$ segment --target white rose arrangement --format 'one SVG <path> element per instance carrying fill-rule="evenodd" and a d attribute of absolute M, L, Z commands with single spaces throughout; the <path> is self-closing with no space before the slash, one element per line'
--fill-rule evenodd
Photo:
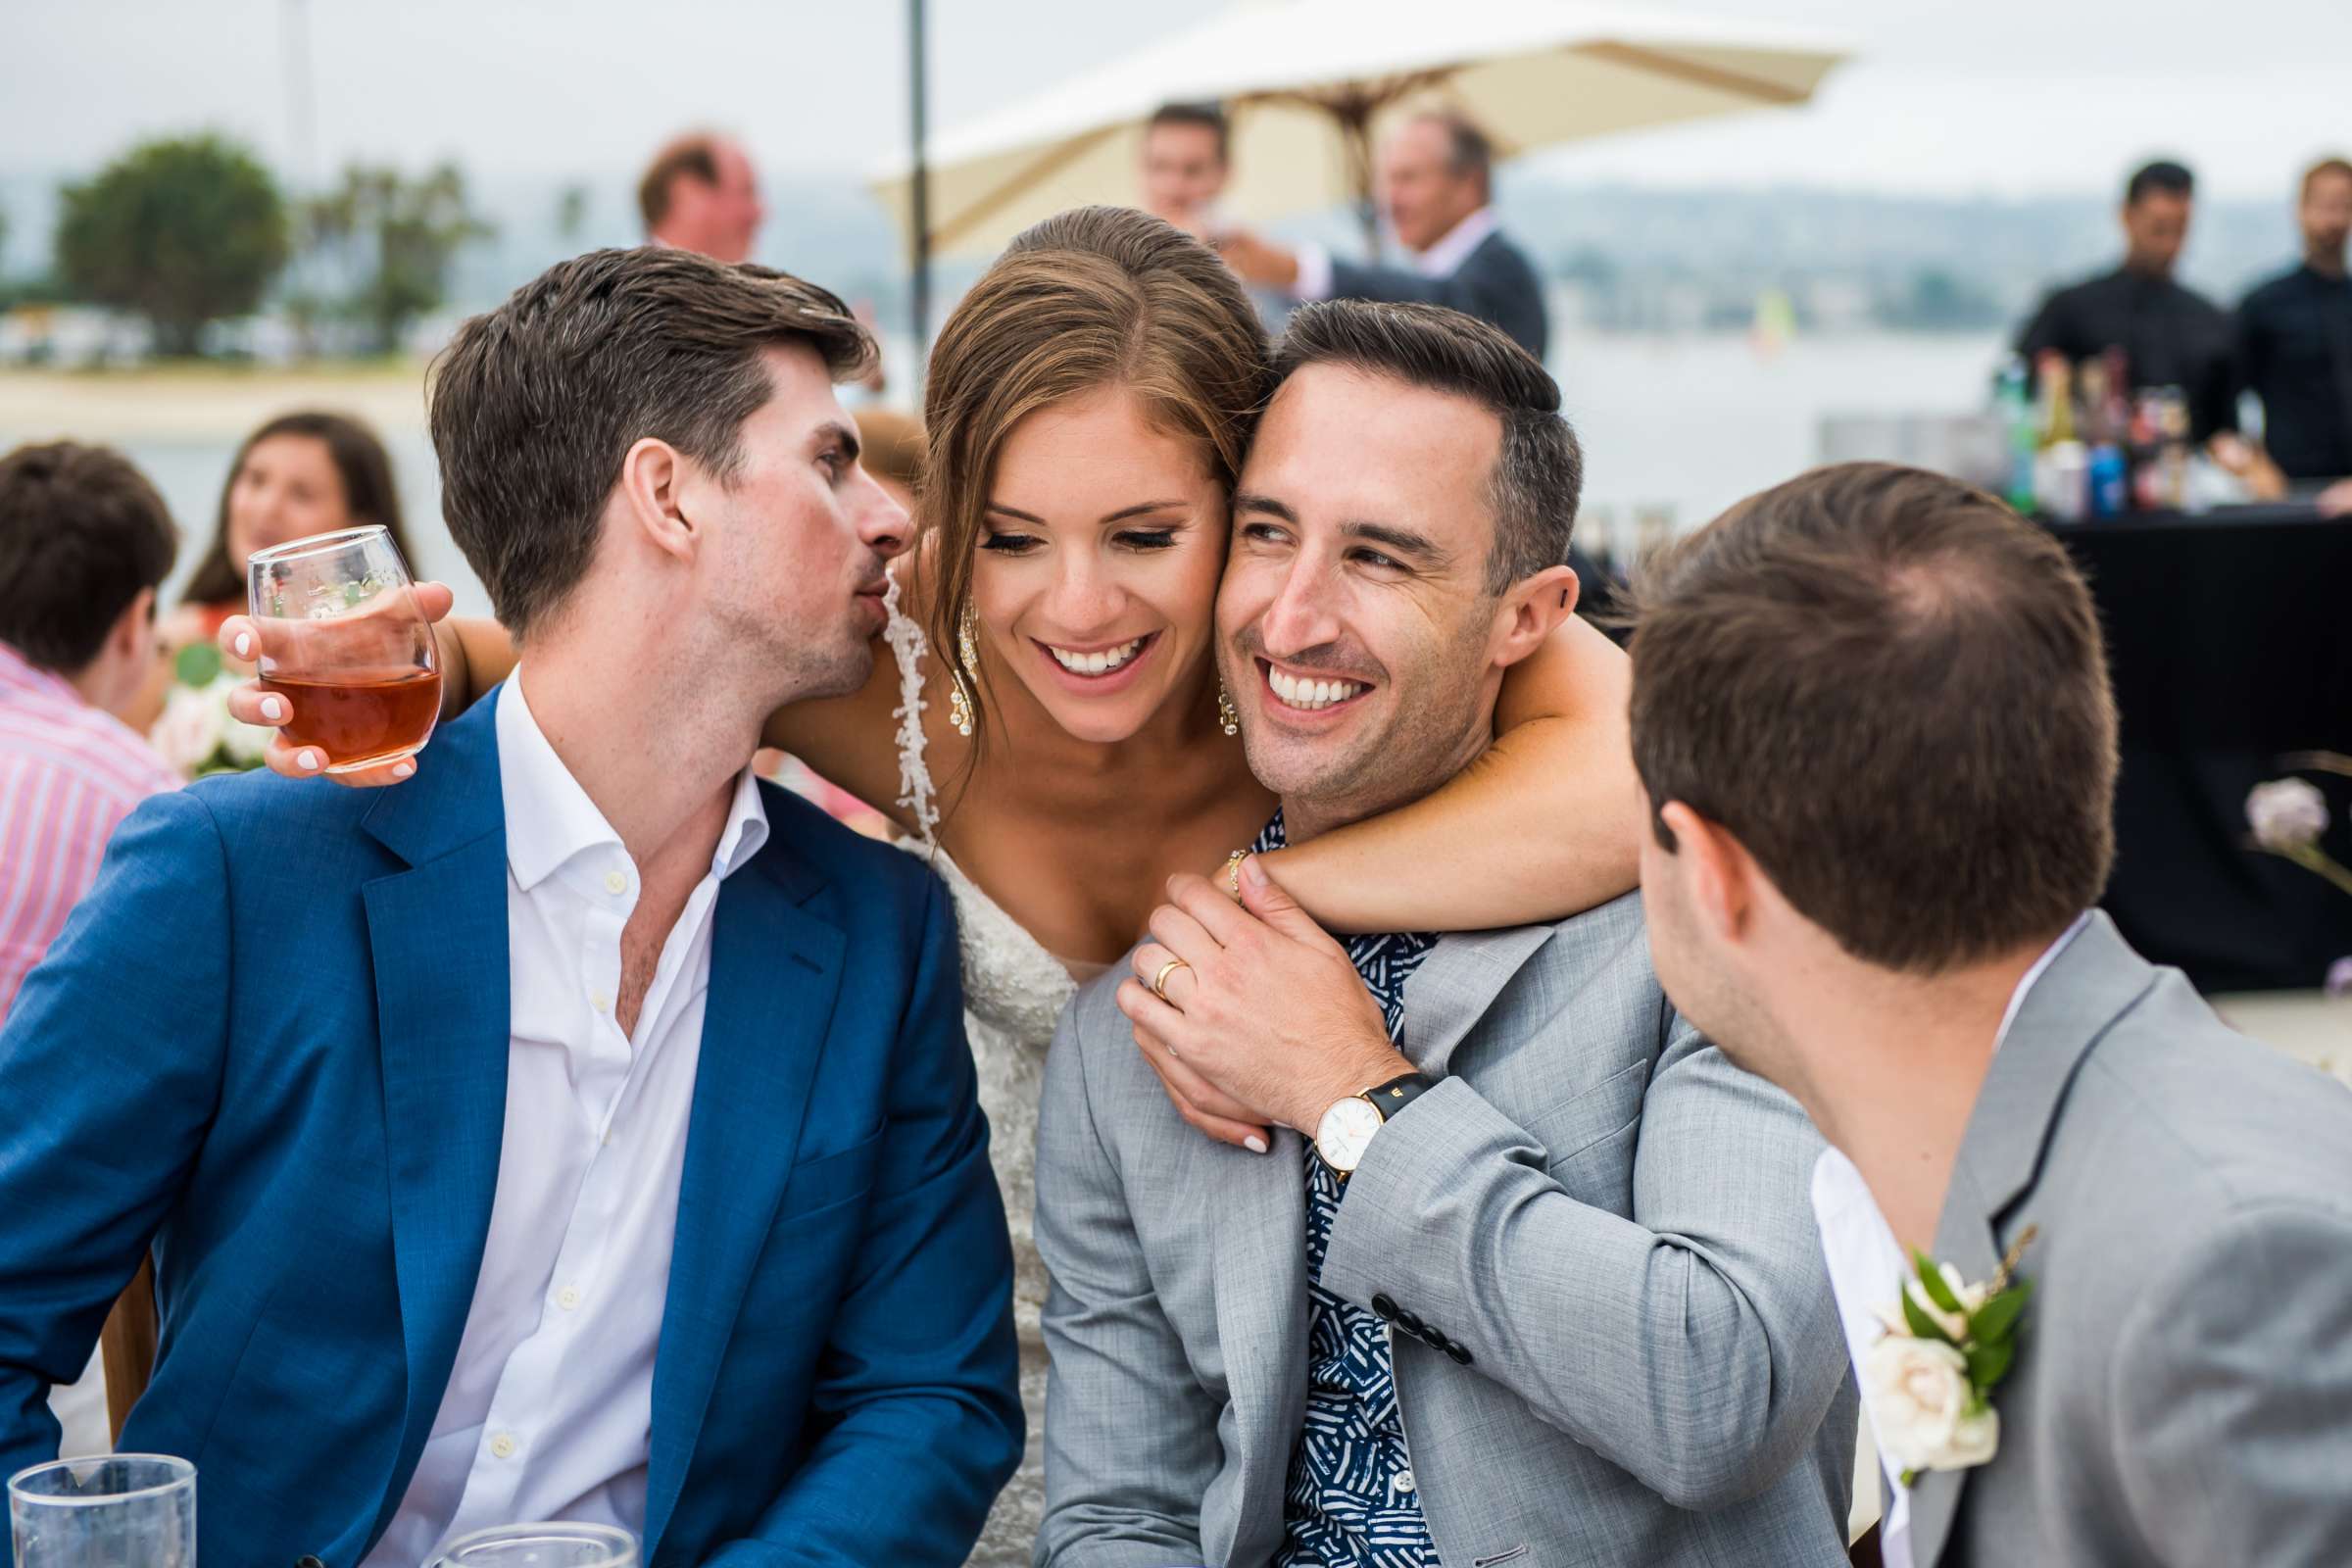
<path fill-rule="evenodd" d="M 2248 794 L 2244 808 L 2254 849 L 2286 858 L 2325 878 L 2340 890 L 2352 895 L 2352 872 L 2326 850 L 2320 842 L 2331 823 L 2326 796 L 2308 780 L 2290 776 L 2257 784 Z M 2352 776 L 2352 759 L 2327 751 L 2294 755 L 2283 760 L 2287 766 Z M 2328 972 L 2325 989 L 2331 995 L 2352 995 L 2352 956 L 2337 959 Z"/>
<path fill-rule="evenodd" d="M 1869 1350 L 1862 1369 L 1862 1394 L 1879 1441 L 1900 1469 L 1900 1479 L 1907 1487 L 1921 1471 L 1969 1468 L 1988 1462 L 1998 1450 L 1999 1420 L 1990 1403 L 1990 1392 L 2006 1375 L 2014 1357 L 2018 1323 L 2031 1293 L 2031 1281 L 2013 1276 L 2017 1259 L 2038 1231 L 2030 1225 L 1990 1281 L 1968 1285 L 1950 1264 L 1938 1264 L 1915 1250 L 1913 1275 L 1903 1282 L 1898 1308 L 1882 1313 L 1887 1331 Z"/>
<path fill-rule="evenodd" d="M 149 735 L 150 741 L 169 765 L 192 779 L 217 773 L 249 770 L 262 764 L 272 730 L 240 722 L 229 716 L 227 696 L 243 683 L 243 677 L 225 668 L 218 649 L 200 642 L 182 650 L 174 664 L 174 677 L 162 713 Z"/>

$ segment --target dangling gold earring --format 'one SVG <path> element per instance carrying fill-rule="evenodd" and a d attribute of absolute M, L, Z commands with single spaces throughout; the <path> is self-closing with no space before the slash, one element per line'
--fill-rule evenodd
<path fill-rule="evenodd" d="M 951 720 L 959 735 L 969 739 L 974 727 L 971 689 L 967 682 L 977 680 L 977 658 L 974 609 L 968 603 L 958 624 L 957 662 L 950 671 L 952 685 L 951 704 Z"/>
<path fill-rule="evenodd" d="M 1239 733 L 1238 713 L 1224 680 L 1220 678 L 1217 700 L 1218 722 L 1223 732 L 1228 738 Z"/>

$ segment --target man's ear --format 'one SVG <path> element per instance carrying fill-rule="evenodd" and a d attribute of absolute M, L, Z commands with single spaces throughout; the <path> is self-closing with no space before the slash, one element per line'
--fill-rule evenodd
<path fill-rule="evenodd" d="M 128 664 L 141 666 L 152 657 L 155 646 L 154 623 L 156 589 L 148 588 L 142 590 L 124 610 L 109 633 L 106 650 Z"/>
<path fill-rule="evenodd" d="M 1539 649 L 1573 612 L 1581 589 L 1577 573 L 1564 564 L 1522 580 L 1503 593 L 1495 611 L 1493 660 L 1496 667 L 1506 667 L 1523 660 Z"/>
<path fill-rule="evenodd" d="M 636 441 L 624 456 L 617 492 L 624 518 L 653 548 L 689 563 L 700 541 L 700 530 L 683 506 L 683 494 L 689 474 L 689 461 L 666 442 L 651 437 Z"/>
<path fill-rule="evenodd" d="M 1737 839 L 1719 824 L 1701 816 L 1684 803 L 1670 800 L 1655 812 L 1655 820 L 1663 823 L 1673 842 L 1672 856 L 1683 867 L 1686 901 L 1695 918 L 1720 942 L 1737 945 L 1746 937 L 1757 907 L 1761 869 Z M 1645 824 L 1645 831 L 1654 831 L 1654 824 Z"/>

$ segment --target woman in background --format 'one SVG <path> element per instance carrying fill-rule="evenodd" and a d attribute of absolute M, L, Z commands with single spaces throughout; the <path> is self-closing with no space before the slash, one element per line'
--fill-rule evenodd
<path fill-rule="evenodd" d="M 246 438 L 236 453 L 220 500 L 214 534 L 174 608 L 158 620 L 160 655 L 156 670 L 132 707 L 120 716 L 144 733 L 160 714 L 177 656 L 188 644 L 211 641 L 225 617 L 246 609 L 246 566 L 252 553 L 298 538 L 361 524 L 381 524 L 414 567 L 389 457 L 375 433 L 355 418 L 319 411 L 294 411 L 270 419 Z"/>

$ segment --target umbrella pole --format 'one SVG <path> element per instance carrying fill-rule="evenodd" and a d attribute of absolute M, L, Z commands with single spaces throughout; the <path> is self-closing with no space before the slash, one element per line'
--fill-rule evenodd
<path fill-rule="evenodd" d="M 930 291 L 931 241 L 927 159 L 927 79 L 925 40 L 925 0 L 908 0 L 908 20 L 912 160 L 910 188 L 911 225 L 910 325 L 915 355 L 911 380 L 918 408 L 927 347 Z"/>

